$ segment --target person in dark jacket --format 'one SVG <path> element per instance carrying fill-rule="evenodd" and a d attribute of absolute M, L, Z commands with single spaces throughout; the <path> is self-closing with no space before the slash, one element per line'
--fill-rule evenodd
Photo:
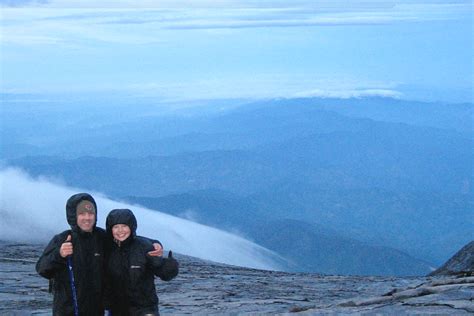
<path fill-rule="evenodd" d="M 107 257 L 106 276 L 107 281 L 106 290 L 106 309 L 111 311 L 113 316 L 126 316 L 159 315 L 158 302 L 154 280 L 155 275 L 166 281 L 173 279 L 179 273 L 179 264 L 170 251 L 167 258 L 151 256 L 147 252 L 154 250 L 150 240 L 136 235 L 137 221 L 131 210 L 127 209 L 115 209 L 110 212 L 106 220 L 106 228 L 110 243 L 106 248 Z"/>
<path fill-rule="evenodd" d="M 96 227 L 97 215 L 97 205 L 92 196 L 86 193 L 80 193 L 72 196 L 67 200 L 66 209 L 67 220 L 71 228 L 53 237 L 44 250 L 36 265 L 37 272 L 42 276 L 50 280 L 54 296 L 53 303 L 53 315 L 59 315 L 63 316 L 74 315 L 74 307 L 67 263 L 67 257 L 72 255 L 72 262 L 79 314 L 86 316 L 103 315 L 103 280 L 105 264 L 104 257 L 104 246 L 106 235 L 103 229 Z"/>

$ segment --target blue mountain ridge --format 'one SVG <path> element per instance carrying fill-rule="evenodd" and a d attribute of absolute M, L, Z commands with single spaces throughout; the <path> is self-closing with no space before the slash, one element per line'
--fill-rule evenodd
<path fill-rule="evenodd" d="M 45 175 L 62 179 L 69 185 L 102 192 L 115 197 L 144 197 L 163 199 L 170 196 L 217 189 L 215 204 L 197 213 L 198 218 L 232 197 L 227 194 L 239 196 L 238 202 L 240 215 L 224 204 L 222 212 L 231 218 L 250 217 L 260 218 L 259 223 L 279 228 L 278 234 L 259 239 L 258 228 L 243 233 L 262 244 L 275 244 L 279 235 L 297 248 L 302 244 L 301 265 L 306 272 L 318 266 L 304 266 L 305 252 L 323 239 L 318 232 L 322 228 L 335 232 L 332 237 L 340 246 L 322 250 L 313 249 L 309 256 L 323 255 L 333 249 L 344 249 L 345 253 L 354 252 L 354 248 L 343 248 L 344 242 L 369 249 L 371 254 L 389 253 L 386 260 L 409 260 L 391 247 L 418 258 L 420 266 L 438 265 L 473 238 L 473 201 L 472 197 L 473 163 L 473 134 L 467 129 L 465 114 L 472 113 L 472 104 L 450 105 L 423 103 L 383 98 L 363 99 L 282 99 L 246 103 L 240 107 L 233 105 L 221 111 L 209 106 L 202 114 L 182 115 L 177 112 L 167 115 L 157 115 L 158 110 L 140 105 L 133 111 L 127 110 L 107 116 L 104 109 L 95 121 L 92 107 L 69 120 L 62 114 L 55 118 L 50 110 L 38 114 L 47 124 L 28 114 L 10 109 L 8 115 L 15 115 L 15 124 L 2 128 L 2 134 L 8 135 L 2 143 L 3 165 L 21 167 L 33 175 Z M 361 265 L 358 270 L 343 273 L 366 273 Z M 400 273 L 419 274 L 420 270 L 414 269 Z M 304 244 L 305 237 L 316 242 Z M 395 273 L 388 268 L 379 273 Z M 299 226 L 298 237 L 292 231 Z M 242 225 L 235 222 L 234 229 Z"/>

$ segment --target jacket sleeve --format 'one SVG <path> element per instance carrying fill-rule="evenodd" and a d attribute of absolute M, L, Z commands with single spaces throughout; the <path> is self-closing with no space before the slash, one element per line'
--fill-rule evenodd
<path fill-rule="evenodd" d="M 179 271 L 179 264 L 177 260 L 172 256 L 172 252 L 170 251 L 167 258 L 159 257 L 152 257 L 147 254 L 147 261 L 148 265 L 152 268 L 154 274 L 164 281 L 169 281 L 178 275 Z"/>
<path fill-rule="evenodd" d="M 49 243 L 46 247 L 39 259 L 36 265 L 36 270 L 39 274 L 45 278 L 50 279 L 54 277 L 57 272 L 65 268 L 66 263 L 66 259 L 61 257 L 59 251 L 62 243 L 64 242 L 65 238 L 62 237 L 63 234 L 59 234 L 54 237 Z"/>
<path fill-rule="evenodd" d="M 155 244 L 153 243 L 157 243 L 160 244 L 163 249 L 163 246 L 161 242 L 155 239 L 151 239 L 143 236 L 137 236 L 135 237 L 143 242 L 148 243 Z"/>
<path fill-rule="evenodd" d="M 168 258 L 152 256 L 148 255 L 147 252 L 154 249 L 152 243 L 158 242 L 161 246 L 162 245 L 159 241 L 140 236 L 138 236 L 139 239 L 144 246 L 144 250 L 146 258 L 146 263 L 148 268 L 152 270 L 154 275 L 165 281 L 169 281 L 178 275 L 179 269 L 179 264 L 177 260 L 172 256 L 171 250 L 168 255 Z"/>

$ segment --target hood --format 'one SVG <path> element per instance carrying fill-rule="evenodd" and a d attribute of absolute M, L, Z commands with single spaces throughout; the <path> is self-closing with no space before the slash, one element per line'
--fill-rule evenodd
<path fill-rule="evenodd" d="M 113 209 L 108 215 L 106 221 L 106 226 L 107 234 L 112 235 L 112 227 L 117 224 L 125 224 L 130 228 L 132 237 L 136 236 L 137 225 L 137 221 L 132 211 L 128 209 Z"/>
<path fill-rule="evenodd" d="M 73 231 L 77 231 L 81 229 L 77 226 L 77 214 L 76 210 L 77 206 L 81 201 L 85 200 L 89 201 L 94 205 L 96 213 L 94 228 L 95 228 L 97 221 L 97 207 L 96 203 L 94 199 L 90 194 L 86 193 L 79 193 L 72 196 L 67 200 L 66 207 L 66 214 L 67 220 Z"/>

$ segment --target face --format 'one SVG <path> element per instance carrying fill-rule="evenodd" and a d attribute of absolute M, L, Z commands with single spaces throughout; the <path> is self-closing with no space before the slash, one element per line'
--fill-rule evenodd
<path fill-rule="evenodd" d="M 124 224 L 117 224 L 112 227 L 112 234 L 114 238 L 115 239 L 119 241 L 123 241 L 127 239 L 130 236 L 131 232 L 130 227 Z"/>
<path fill-rule="evenodd" d="M 95 222 L 95 213 L 89 212 L 82 212 L 78 214 L 77 215 L 77 224 L 81 230 L 85 231 L 86 232 L 92 232 Z"/>

